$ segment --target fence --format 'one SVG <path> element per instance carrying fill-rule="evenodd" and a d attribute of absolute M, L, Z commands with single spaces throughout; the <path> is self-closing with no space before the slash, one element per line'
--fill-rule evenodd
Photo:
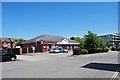
<path fill-rule="evenodd" d="M 18 55 L 29 53 L 33 53 L 33 51 L 31 47 L 24 47 L 20 48 L 7 48 L 8 51 Z M 42 48 L 35 47 L 35 52 L 42 52 Z"/>
<path fill-rule="evenodd" d="M 7 49 L 10 53 L 11 52 L 15 54 L 20 55 L 20 48 L 9 48 Z"/>
<path fill-rule="evenodd" d="M 28 53 L 27 52 L 27 48 L 23 47 L 25 48 L 22 48 L 22 52 L 21 50 L 22 54 Z"/>

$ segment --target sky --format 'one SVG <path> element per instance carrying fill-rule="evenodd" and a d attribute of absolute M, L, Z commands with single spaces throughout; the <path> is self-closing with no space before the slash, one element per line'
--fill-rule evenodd
<path fill-rule="evenodd" d="M 40 35 L 47 34 L 62 36 L 67 37 L 76 36 L 83 37 L 88 31 L 92 31 L 94 33 L 99 34 L 114 33 L 118 32 L 118 3 L 116 2 L 6 2 L 2 3 L 2 37 L 21 38 L 26 39 L 30 39 Z"/>

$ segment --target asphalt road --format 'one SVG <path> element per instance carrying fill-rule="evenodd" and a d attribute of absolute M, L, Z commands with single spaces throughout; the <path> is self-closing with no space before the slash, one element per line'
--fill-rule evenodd
<path fill-rule="evenodd" d="M 2 77 L 5 78 L 109 78 L 113 77 L 114 73 L 117 71 L 118 67 L 118 52 L 107 52 L 109 53 L 105 53 L 91 54 L 87 55 L 71 56 L 71 53 L 50 54 L 38 53 L 33 56 L 24 55 L 18 56 L 19 60 L 12 62 L 11 61 L 7 62 L 3 62 L 2 65 Z"/>

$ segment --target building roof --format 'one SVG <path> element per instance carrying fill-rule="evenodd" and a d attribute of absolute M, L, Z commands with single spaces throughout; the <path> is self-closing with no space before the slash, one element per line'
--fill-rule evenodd
<path fill-rule="evenodd" d="M 38 36 L 29 40 L 26 41 L 21 44 L 25 44 L 35 42 L 39 42 L 43 41 L 48 42 L 60 42 L 65 39 L 68 41 L 70 42 L 68 43 L 79 43 L 73 40 L 71 40 L 67 38 L 61 36 L 57 36 L 45 34 L 44 35 Z"/>
<path fill-rule="evenodd" d="M 14 42 L 19 40 L 19 38 L 0 38 L 1 41 L 3 42 L 7 41 L 5 42 Z"/>
<path fill-rule="evenodd" d="M 112 33 L 114 34 L 110 33 L 105 33 L 107 34 L 100 34 L 97 36 L 107 36 L 111 35 L 120 36 L 120 33 Z"/>

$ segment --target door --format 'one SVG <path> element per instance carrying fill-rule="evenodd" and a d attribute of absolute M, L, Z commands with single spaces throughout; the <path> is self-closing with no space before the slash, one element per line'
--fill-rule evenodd
<path fill-rule="evenodd" d="M 7 52 L 8 51 L 3 50 L 2 53 L 2 61 L 6 61 L 11 59 Z"/>

